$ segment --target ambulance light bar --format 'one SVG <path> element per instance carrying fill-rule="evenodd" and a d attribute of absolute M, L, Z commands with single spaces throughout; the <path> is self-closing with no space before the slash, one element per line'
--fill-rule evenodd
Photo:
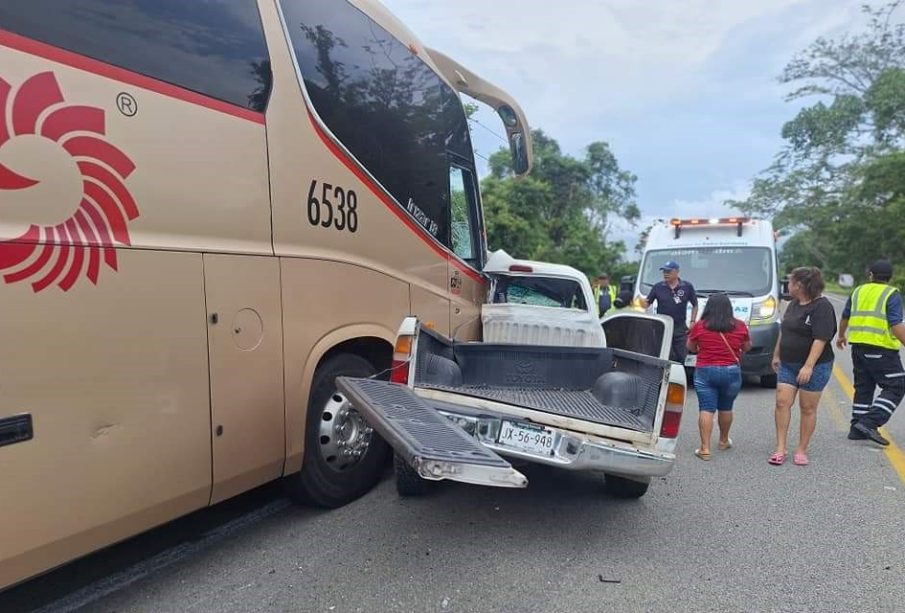
<path fill-rule="evenodd" d="M 681 228 L 684 227 L 737 226 L 737 230 L 738 236 L 742 236 L 742 229 L 744 224 L 752 220 L 746 217 L 729 217 L 727 218 L 717 218 L 705 219 L 699 218 L 681 219 L 675 218 L 671 219 L 670 224 L 675 228 L 675 238 L 679 239 Z"/>

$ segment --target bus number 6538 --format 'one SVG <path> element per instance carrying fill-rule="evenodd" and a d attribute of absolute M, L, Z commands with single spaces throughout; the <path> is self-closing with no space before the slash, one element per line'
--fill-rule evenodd
<path fill-rule="evenodd" d="M 356 232 L 358 227 L 357 194 L 352 190 L 348 190 L 315 179 L 311 181 L 308 194 L 307 211 L 309 223 L 313 226 L 328 228 L 332 227 L 340 231 L 346 230 L 352 233 Z"/>

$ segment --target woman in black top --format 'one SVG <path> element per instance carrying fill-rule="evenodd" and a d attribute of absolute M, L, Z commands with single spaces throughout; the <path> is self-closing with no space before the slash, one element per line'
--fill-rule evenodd
<path fill-rule="evenodd" d="M 832 374 L 834 356 L 830 342 L 836 333 L 836 318 L 833 305 L 821 294 L 825 286 L 820 270 L 814 267 L 801 267 L 792 271 L 788 287 L 792 298 L 783 315 L 780 334 L 773 357 L 773 367 L 778 376 L 775 413 L 777 445 L 768 462 L 774 465 L 782 465 L 787 457 L 786 440 L 791 418 L 791 408 L 798 394 L 801 419 L 799 442 L 793 456 L 793 463 L 803 466 L 808 464 L 807 447 L 816 426 L 816 414 L 821 395 Z"/>

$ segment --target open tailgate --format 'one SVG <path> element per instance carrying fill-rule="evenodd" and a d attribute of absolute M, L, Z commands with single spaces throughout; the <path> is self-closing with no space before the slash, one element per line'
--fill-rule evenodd
<path fill-rule="evenodd" d="M 373 379 L 338 377 L 336 381 L 337 387 L 368 422 L 422 478 L 432 480 L 445 479 L 479 485 L 520 488 L 527 486 L 527 478 L 513 468 L 506 460 L 494 453 L 434 409 L 407 386 Z"/>

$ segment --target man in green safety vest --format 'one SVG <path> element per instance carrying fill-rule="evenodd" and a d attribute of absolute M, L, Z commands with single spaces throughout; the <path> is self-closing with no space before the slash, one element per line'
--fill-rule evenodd
<path fill-rule="evenodd" d="M 627 310 L 631 310 L 644 311 L 640 306 L 637 307 L 633 304 L 634 300 L 633 292 L 630 290 L 623 290 L 618 293 L 616 298 L 613 302 L 613 307 L 612 312 L 617 312 Z"/>
<path fill-rule="evenodd" d="M 849 440 L 869 439 L 884 447 L 890 442 L 878 432 L 878 428 L 888 421 L 905 396 L 905 374 L 899 352 L 905 340 L 905 325 L 903 321 L 903 302 L 899 290 L 889 284 L 892 277 L 892 266 L 889 261 L 881 260 L 874 263 L 869 269 L 869 281 L 854 290 L 843 311 L 836 344 L 841 350 L 848 342 L 851 346 L 855 392 L 853 402 Z M 880 390 L 879 396 L 873 397 L 878 386 Z"/>
<path fill-rule="evenodd" d="M 593 294 L 599 317 L 602 317 L 615 303 L 617 296 L 617 288 L 610 284 L 609 274 L 605 273 L 600 273 L 593 284 Z"/>

